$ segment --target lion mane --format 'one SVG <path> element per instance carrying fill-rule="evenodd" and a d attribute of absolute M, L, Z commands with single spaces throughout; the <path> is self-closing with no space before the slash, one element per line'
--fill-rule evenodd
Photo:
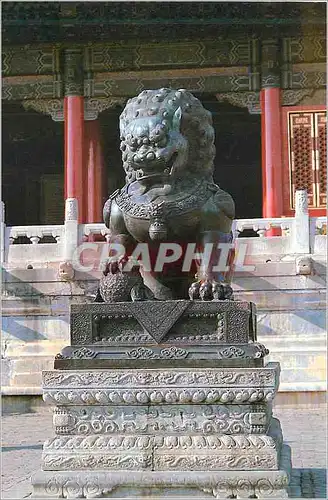
<path fill-rule="evenodd" d="M 120 135 L 123 166 L 126 173 L 126 180 L 128 184 L 135 180 L 135 173 L 127 161 L 128 157 L 126 150 L 131 138 L 126 135 L 127 128 L 133 121 L 141 118 L 152 117 L 158 120 L 159 125 L 169 130 L 173 127 L 174 118 L 180 107 L 180 132 L 188 142 L 188 157 L 184 169 L 198 177 L 212 178 L 213 170 L 213 162 L 215 155 L 214 132 L 211 113 L 204 108 L 200 101 L 185 89 L 173 90 L 169 88 L 162 88 L 158 90 L 145 90 L 135 97 L 128 100 L 124 110 L 120 116 Z"/>

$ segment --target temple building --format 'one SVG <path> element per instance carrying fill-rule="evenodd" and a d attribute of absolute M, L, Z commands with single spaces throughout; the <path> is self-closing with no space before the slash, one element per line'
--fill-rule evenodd
<path fill-rule="evenodd" d="M 235 236 L 243 236 L 249 246 L 250 260 L 257 268 L 252 274 L 236 274 L 233 285 L 237 299 L 252 300 L 258 307 L 259 337 L 283 367 L 281 390 L 315 393 L 325 391 L 325 310 L 327 142 L 326 135 L 326 2 L 6 2 L 2 3 L 2 175 L 1 254 L 4 273 L 3 299 L 3 394 L 8 395 L 40 395 L 41 371 L 52 366 L 54 356 L 67 342 L 69 331 L 68 310 L 72 302 L 86 300 L 88 287 L 99 279 L 99 272 L 78 273 L 60 266 L 66 262 L 68 249 L 94 234 L 104 241 L 107 235 L 102 222 L 102 209 L 107 196 L 124 184 L 119 132 L 119 117 L 128 99 L 144 90 L 166 87 L 187 89 L 195 95 L 212 114 L 216 137 L 215 182 L 234 197 L 236 207 Z"/>
<path fill-rule="evenodd" d="M 2 11 L 3 83 L 3 200 L 6 206 L 7 225 L 63 223 L 65 197 L 77 197 L 80 204 L 80 219 L 84 222 L 100 222 L 102 204 L 107 194 L 121 185 L 123 178 L 119 148 L 118 117 L 127 99 L 144 89 L 165 87 L 184 88 L 193 92 L 213 114 L 217 153 L 214 179 L 235 198 L 237 218 L 290 216 L 294 211 L 295 189 L 307 189 L 311 213 L 324 216 L 326 203 L 326 34 L 326 8 L 324 3 L 280 3 L 152 2 L 3 2 Z"/>

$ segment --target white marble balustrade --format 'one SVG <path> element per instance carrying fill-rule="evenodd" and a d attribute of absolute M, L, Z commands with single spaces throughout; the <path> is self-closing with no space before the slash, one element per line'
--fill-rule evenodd
<path fill-rule="evenodd" d="M 78 213 L 77 200 L 73 199 L 66 200 L 65 221 L 63 225 L 19 226 L 5 227 L 4 203 L 1 207 L 0 235 L 1 239 L 1 262 L 10 264 L 36 262 L 58 262 L 70 260 L 77 247 L 87 240 L 92 241 L 91 236 L 103 236 L 105 241 L 109 242 L 110 232 L 103 223 L 85 224 L 78 224 Z M 309 217 L 307 204 L 306 191 L 297 191 L 295 203 L 296 208 L 295 217 L 271 218 L 239 219 L 234 221 L 232 230 L 238 246 L 242 241 L 249 243 L 249 252 L 255 254 L 300 254 L 304 255 L 316 253 L 326 254 L 326 239 L 327 217 Z M 269 229 L 280 229 L 281 236 L 271 236 Z M 251 230 L 257 233 L 251 236 L 242 233 L 246 230 Z M 53 242 L 43 242 L 43 237 L 52 237 Z M 27 239 L 29 243 L 21 241 L 21 237 Z"/>

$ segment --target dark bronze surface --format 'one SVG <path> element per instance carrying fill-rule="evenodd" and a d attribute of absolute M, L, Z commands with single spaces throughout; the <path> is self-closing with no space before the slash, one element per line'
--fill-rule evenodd
<path fill-rule="evenodd" d="M 216 249 L 219 243 L 228 243 L 232 241 L 231 227 L 235 212 L 232 197 L 219 188 L 213 181 L 213 160 L 215 155 L 214 134 L 211 115 L 191 93 L 183 89 L 177 90 L 163 88 L 156 90 L 148 90 L 129 100 L 120 117 L 121 146 L 123 165 L 126 175 L 126 185 L 111 196 L 104 206 L 104 220 L 112 235 L 111 242 L 123 245 L 130 256 L 139 243 L 146 243 L 151 257 L 152 271 L 143 268 L 141 273 L 147 286 L 158 300 L 189 298 L 193 300 L 232 299 L 228 274 L 214 273 L 214 267 L 218 262 L 219 253 Z M 154 270 L 155 261 L 160 253 L 160 246 L 162 242 L 179 244 L 183 251 L 179 261 L 166 266 L 160 271 Z M 213 244 L 212 256 L 206 265 L 195 264 L 185 271 L 183 265 L 187 244 L 194 244 L 196 249 L 202 253 L 206 244 Z M 106 272 L 111 287 L 121 289 L 122 279 L 117 267 L 110 265 Z M 100 290 L 104 302 L 114 300 Z M 123 288 L 121 300 L 126 300 L 126 294 Z M 115 283 L 115 273 L 119 284 Z M 172 277 L 176 280 L 173 286 Z M 115 300 L 121 299 L 116 295 Z"/>
<path fill-rule="evenodd" d="M 85 346 L 97 343 L 101 345 L 118 345 L 125 344 L 138 345 L 148 343 L 159 343 L 201 345 L 213 344 L 220 345 L 227 343 L 234 344 L 241 344 L 250 341 L 256 341 L 256 334 L 254 328 L 256 321 L 256 315 L 253 304 L 248 302 L 220 301 L 193 301 L 183 300 L 151 301 L 139 302 L 125 302 L 71 305 L 71 346 Z"/>
<path fill-rule="evenodd" d="M 216 368 L 220 367 L 225 368 L 241 368 L 245 367 L 250 368 L 259 368 L 263 366 L 263 359 L 208 359 L 204 358 L 202 359 L 196 359 L 174 360 L 171 359 L 158 361 L 153 359 L 147 360 L 97 359 L 55 359 L 54 364 L 54 369 L 67 370 L 73 370 L 108 369 L 115 368 L 119 369 L 148 368 L 189 368 Z"/>

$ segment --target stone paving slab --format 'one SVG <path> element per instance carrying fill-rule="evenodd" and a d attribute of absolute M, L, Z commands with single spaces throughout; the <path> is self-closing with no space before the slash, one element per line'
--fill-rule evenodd
<path fill-rule="evenodd" d="M 290 498 L 326 498 L 326 462 L 327 458 L 326 447 L 326 409 L 322 406 L 308 408 L 294 407 L 289 408 L 283 407 L 273 409 L 274 416 L 280 419 L 285 442 L 290 445 L 292 452 L 292 462 L 294 467 L 290 489 Z M 41 468 L 42 442 L 53 434 L 52 425 L 52 412 L 50 408 L 45 408 L 35 413 L 8 415 L 2 416 L 2 489 L 1 498 L 14 500 L 28 498 L 31 494 L 30 476 Z"/>

